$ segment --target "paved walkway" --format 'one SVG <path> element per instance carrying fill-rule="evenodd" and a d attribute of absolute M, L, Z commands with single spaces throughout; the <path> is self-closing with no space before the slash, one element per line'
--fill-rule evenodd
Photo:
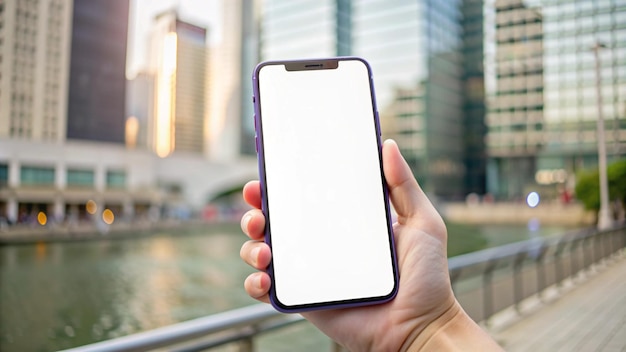
<path fill-rule="evenodd" d="M 507 323 L 494 324 L 490 331 L 500 344 L 508 351 L 530 351 L 534 352 L 549 351 L 626 351 L 626 256 L 623 255 L 613 261 L 579 277 L 565 284 L 563 289 L 557 294 L 555 289 L 547 292 L 547 303 L 531 302 L 525 302 L 521 317 Z M 502 316 L 499 320 L 506 320 Z"/>

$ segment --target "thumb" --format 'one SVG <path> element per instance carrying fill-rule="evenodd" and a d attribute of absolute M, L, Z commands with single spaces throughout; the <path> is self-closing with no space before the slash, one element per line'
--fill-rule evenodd
<path fill-rule="evenodd" d="M 386 180 L 389 190 L 391 201 L 398 215 L 398 222 L 402 225 L 410 225 L 418 227 L 425 231 L 434 231 L 438 232 L 446 228 L 439 214 L 420 187 L 406 161 L 401 154 L 398 146 L 394 140 L 386 140 L 383 145 L 383 167 Z"/>

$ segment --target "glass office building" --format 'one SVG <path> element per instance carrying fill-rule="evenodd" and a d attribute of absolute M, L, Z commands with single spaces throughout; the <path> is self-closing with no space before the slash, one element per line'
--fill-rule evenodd
<path fill-rule="evenodd" d="M 346 55 L 362 56 L 372 65 L 378 106 L 384 136 L 396 139 L 421 184 L 427 191 L 445 198 L 462 197 L 466 192 L 465 177 L 467 173 L 463 130 L 465 122 L 465 114 L 463 54 L 463 14 L 462 1 L 406 0 L 384 0 L 360 1 L 337 0 L 313 1 L 308 0 L 284 2 L 265 1 L 261 23 L 261 59 L 281 59 Z M 474 1 L 475 5 L 482 9 L 482 1 Z M 482 10 L 476 14 L 482 18 Z"/>
<path fill-rule="evenodd" d="M 111 142 L 121 144 L 125 143 L 125 102 L 127 34 L 128 30 L 129 0 L 114 1 L 102 0 L 74 0 L 72 28 L 69 81 L 69 94 L 67 108 L 67 138 L 85 140 Z"/>
<path fill-rule="evenodd" d="M 597 137 L 598 101 L 594 52 L 592 48 L 598 41 L 605 47 L 599 51 L 601 105 L 605 120 L 608 161 L 621 157 L 626 146 L 626 0 L 582 0 L 572 1 L 542 0 L 531 1 L 513 0 L 496 0 L 495 5 L 495 19 L 496 45 L 494 65 L 494 90 L 490 92 L 488 121 L 489 190 L 502 198 L 522 197 L 529 189 L 544 186 L 553 189 L 573 186 L 575 171 L 597 165 Z"/>
<path fill-rule="evenodd" d="M 485 35 L 484 0 L 464 0 L 462 4 L 463 50 L 463 93 L 464 97 L 463 110 L 463 133 L 465 178 L 465 193 L 485 194 L 486 190 L 486 169 L 487 157 L 485 145 L 485 138 L 487 130 L 485 122 L 486 105 L 485 100 L 485 75 L 484 68 L 485 50 L 484 41 Z"/>

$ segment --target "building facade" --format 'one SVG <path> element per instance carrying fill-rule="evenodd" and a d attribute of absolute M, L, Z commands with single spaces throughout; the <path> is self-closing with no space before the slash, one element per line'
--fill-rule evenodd
<path fill-rule="evenodd" d="M 543 111 L 544 106 L 543 95 L 544 82 L 543 69 L 543 16 L 537 8 L 530 8 L 521 0 L 516 1 L 496 2 L 495 31 L 496 48 L 495 63 L 496 86 L 494 96 L 490 97 L 490 108 L 487 118 L 489 125 L 488 139 L 490 162 L 490 191 L 500 197 L 508 198 L 522 197 L 526 186 L 534 181 L 536 157 L 542 146 L 544 126 Z"/>
<path fill-rule="evenodd" d="M 306 58 L 335 56 L 340 54 L 345 55 L 352 54 L 349 50 L 352 38 L 344 33 L 350 33 L 351 12 L 350 0 L 295 1 L 284 2 L 286 1 L 268 0 L 263 2 L 261 13 L 260 51 L 262 60 Z"/>
<path fill-rule="evenodd" d="M 229 161 L 238 158 L 240 154 L 254 155 L 255 151 L 254 139 L 253 106 L 251 101 L 252 89 L 251 78 L 253 69 L 258 61 L 258 35 L 260 2 L 253 0 L 232 0 L 222 2 L 222 18 L 220 31 L 221 37 L 211 48 L 209 75 L 209 104 L 207 130 L 207 141 L 206 152 L 210 160 L 217 161 Z"/>
<path fill-rule="evenodd" d="M 464 70 L 463 79 L 463 89 L 464 101 L 463 105 L 464 117 L 463 131 L 464 141 L 465 187 L 465 193 L 486 194 L 486 175 L 487 155 L 485 143 L 487 129 L 485 121 L 486 110 L 485 93 L 485 74 L 484 70 L 485 52 L 484 42 L 485 36 L 484 0 L 464 0 L 462 5 L 463 49 L 463 66 Z"/>
<path fill-rule="evenodd" d="M 10 137 L 33 140 L 43 140 L 60 142 L 65 140 L 67 119 L 68 87 L 72 17 L 72 1 L 54 0 L 46 0 L 35 2 L 24 0 L 0 2 L 0 138 Z"/>
<path fill-rule="evenodd" d="M 567 189 L 574 184 L 576 171 L 597 166 L 597 141 L 598 99 L 596 80 L 596 63 L 592 47 L 599 42 L 605 47 L 599 51 L 600 94 L 601 106 L 605 120 L 608 161 L 622 157 L 626 146 L 626 0 L 593 1 L 589 0 L 565 1 L 546 0 L 540 1 L 496 0 L 494 5 L 496 42 L 494 76 L 495 86 L 489 97 L 488 131 L 489 171 L 489 191 L 502 198 L 520 198 L 532 188 L 543 187 L 554 193 L 556 188 Z"/>
<path fill-rule="evenodd" d="M 464 35 L 463 12 L 482 20 L 482 1 L 474 1 L 471 10 L 465 8 L 462 1 L 407 0 L 390 2 L 382 0 L 362 2 L 358 1 L 327 0 L 314 2 L 292 2 L 266 1 L 262 12 L 261 43 L 261 56 L 263 60 L 350 55 L 362 56 L 371 64 L 374 74 L 377 101 L 384 135 L 396 139 L 404 155 L 420 182 L 428 192 L 446 198 L 460 198 L 470 191 L 480 191 L 485 186 L 477 185 L 484 172 L 467 171 L 468 167 L 485 167 L 475 162 L 476 158 L 484 158 L 484 151 L 476 150 L 469 157 L 466 151 L 464 133 L 466 110 L 473 109 L 472 120 L 481 124 L 484 117 L 481 109 L 467 106 L 464 97 L 465 80 L 471 78 L 479 81 L 483 67 L 478 67 L 466 76 L 464 68 L 464 50 L 472 53 L 474 62 L 481 62 L 481 46 L 464 49 Z M 467 174 L 477 179 L 470 189 L 465 180 Z M 473 27 L 474 38 L 481 35 L 482 26 Z M 481 148 L 480 143 L 475 143 L 473 148 Z"/>
<path fill-rule="evenodd" d="M 67 112 L 67 139 L 75 139 L 108 142 L 123 144 L 125 140 L 126 57 L 129 16 L 129 0 L 74 0 L 72 26 L 68 105 Z"/>
<path fill-rule="evenodd" d="M 176 154 L 162 159 L 149 150 L 129 150 L 123 145 L 74 140 L 63 143 L 17 139 L 0 139 L 0 227 L 6 220 L 10 223 L 36 224 L 39 212 L 45 214 L 48 224 L 91 222 L 101 215 L 104 209 L 109 209 L 117 221 L 137 221 L 160 218 L 178 217 L 182 214 L 199 214 L 203 207 L 218 195 L 241 186 L 257 175 L 256 161 L 252 158 L 232 163 L 208 163 L 203 155 L 187 154 Z"/>
<path fill-rule="evenodd" d="M 206 44 L 206 29 L 180 20 L 177 11 L 171 10 L 158 15 L 155 19 L 152 36 L 150 70 L 155 73 L 155 112 L 154 133 L 151 137 L 155 152 L 163 158 L 175 151 L 203 154 L 205 150 L 205 112 L 207 108 L 207 68 L 208 52 Z"/>
<path fill-rule="evenodd" d="M 148 137 L 153 134 L 154 125 L 155 91 L 155 79 L 152 73 L 145 71 L 141 71 L 133 78 L 127 81 L 126 116 L 126 145 L 130 148 L 147 149 L 151 147 Z"/>

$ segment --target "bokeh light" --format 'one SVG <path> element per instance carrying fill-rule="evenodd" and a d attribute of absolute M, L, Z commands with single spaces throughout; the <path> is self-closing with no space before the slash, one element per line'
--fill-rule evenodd
<path fill-rule="evenodd" d="M 88 200 L 86 204 L 86 210 L 88 213 L 93 215 L 94 214 L 97 212 L 97 205 L 95 201 L 91 200 Z"/>
<path fill-rule="evenodd" d="M 540 201 L 540 197 L 538 193 L 533 191 L 528 194 L 526 198 L 527 205 L 532 208 L 534 208 L 538 205 Z"/>
<path fill-rule="evenodd" d="M 37 216 L 37 220 L 40 225 L 42 225 L 42 226 L 47 224 L 47 215 L 43 212 L 39 212 Z"/>
<path fill-rule="evenodd" d="M 114 221 L 115 216 L 114 215 L 113 211 L 109 209 L 105 209 L 102 214 L 102 219 L 106 224 L 111 225 Z"/>

